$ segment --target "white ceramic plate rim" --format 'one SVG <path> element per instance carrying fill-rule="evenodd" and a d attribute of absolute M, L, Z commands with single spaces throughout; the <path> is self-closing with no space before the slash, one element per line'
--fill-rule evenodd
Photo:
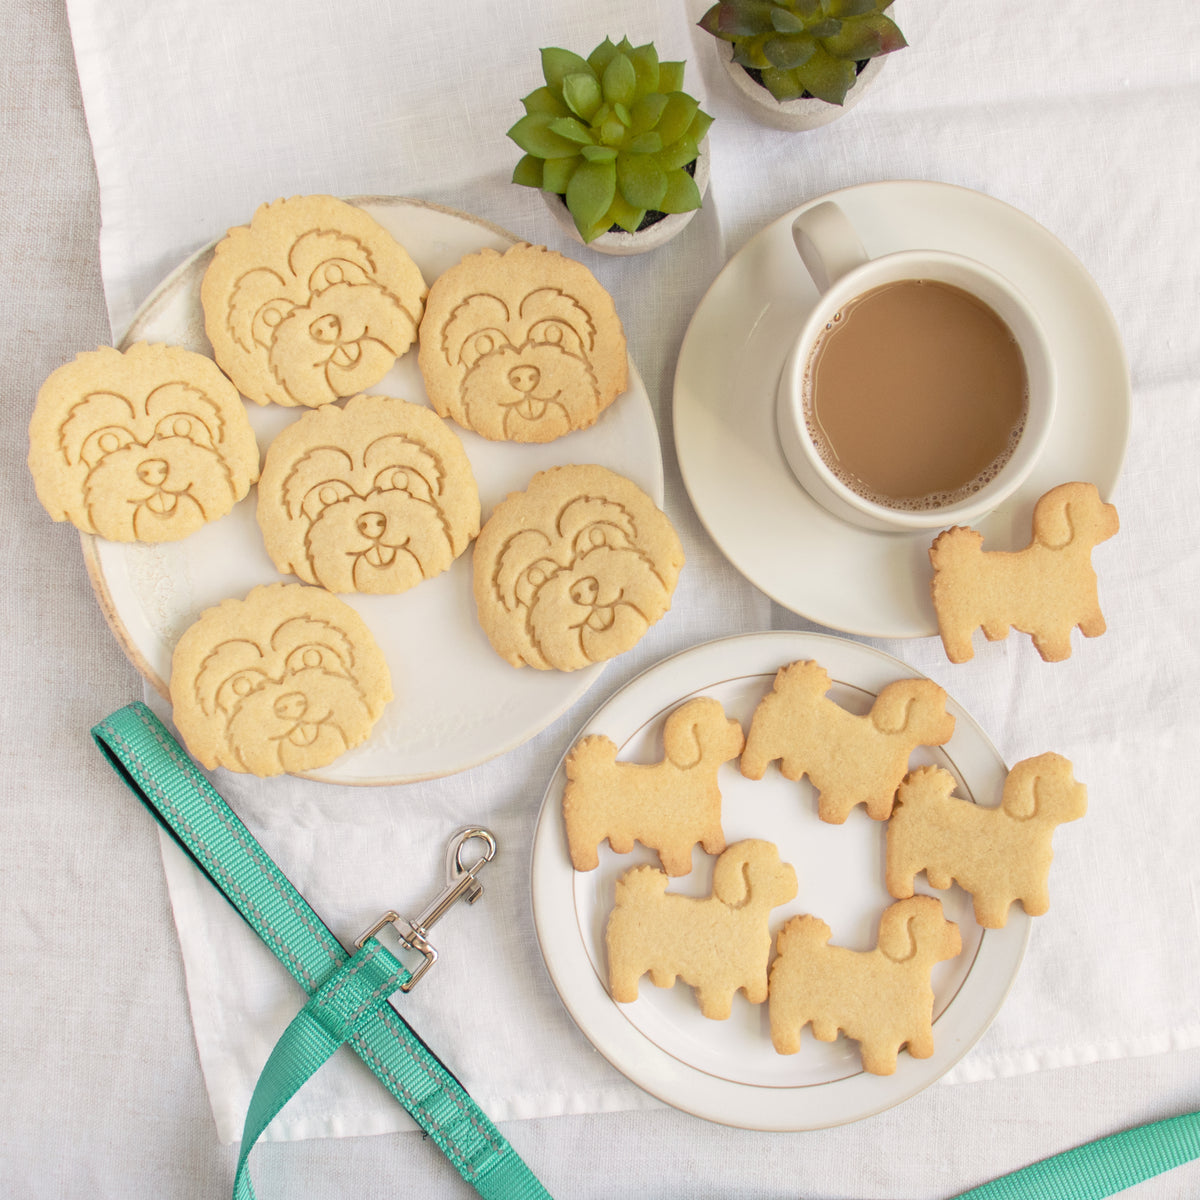
<path fill-rule="evenodd" d="M 832 1082 L 788 1087 L 754 1085 L 718 1077 L 670 1053 L 645 1036 L 611 998 L 585 946 L 576 907 L 577 876 L 569 860 L 560 808 L 565 774 L 561 761 L 547 788 L 537 822 L 532 857 L 532 899 L 535 928 L 544 961 L 564 1006 L 589 1041 L 620 1072 L 651 1095 L 681 1110 L 721 1124 L 768 1131 L 793 1131 L 825 1128 L 864 1119 L 910 1098 L 937 1080 L 968 1052 L 990 1025 L 1013 984 L 1029 938 L 1031 919 L 1015 904 L 1003 930 L 984 930 L 967 976 L 935 1023 L 936 1049 L 932 1058 L 919 1060 L 903 1055 L 894 1076 L 872 1076 L 862 1072 Z M 837 679 L 882 669 L 895 678 L 921 674 L 882 651 L 834 635 L 778 631 L 725 638 L 688 649 L 648 669 L 607 700 L 578 733 L 604 732 L 619 744 L 630 729 L 722 679 L 773 672 L 788 662 L 814 657 Z M 955 738 L 965 738 L 1003 767 L 999 754 L 978 724 L 951 698 L 947 708 L 956 715 Z"/>
<path fill-rule="evenodd" d="M 747 579 L 782 607 L 832 629 L 868 637 L 919 637 L 937 634 L 936 618 L 928 594 L 928 546 L 935 531 L 913 534 L 878 533 L 843 523 L 813 501 L 795 480 L 778 445 L 774 416 L 777 379 L 794 337 L 778 331 L 801 327 L 817 295 L 792 247 L 790 225 L 801 211 L 828 199 L 869 215 L 857 228 L 870 255 L 920 247 L 965 254 L 1004 274 L 1035 307 L 1054 351 L 1059 384 L 1057 411 L 1046 451 L 1015 494 L 977 523 L 990 548 L 1015 549 L 1028 543 L 1033 503 L 1049 488 L 1068 479 L 1090 480 L 1110 499 L 1125 455 L 1131 419 L 1130 375 L 1118 327 L 1098 286 L 1068 247 L 1034 220 L 1009 204 L 964 187 L 937 182 L 900 180 L 855 185 L 813 199 L 780 216 L 752 237 L 725 265 L 698 306 L 683 339 L 674 381 L 673 426 L 680 472 L 699 519 L 722 552 Z"/>
<path fill-rule="evenodd" d="M 350 786 L 391 786 L 457 773 L 515 749 L 561 716 L 597 681 L 606 664 L 602 662 L 569 674 L 551 673 L 562 681 L 554 690 L 547 689 L 548 701 L 533 719 L 482 745 L 464 744 L 452 761 L 433 770 L 399 770 L 365 777 L 345 769 L 371 740 L 322 769 L 305 773 L 304 778 Z M 154 659 L 170 648 L 134 607 L 136 598 L 113 586 L 106 570 L 106 560 L 126 554 L 130 548 L 81 532 L 81 547 L 87 572 L 99 604 L 113 632 L 131 662 L 158 693 L 169 700 L 168 685 Z M 578 461 L 569 454 L 573 438 L 588 437 L 610 416 L 632 426 L 637 437 L 628 436 L 623 443 L 637 446 L 636 479 L 661 508 L 664 497 L 664 482 L 657 426 L 644 383 L 631 359 L 628 389 L 593 427 L 549 444 L 563 449 L 558 461 Z M 152 330 L 153 341 L 175 340 L 155 328 L 154 321 L 179 321 L 164 315 L 192 283 L 199 265 L 217 244 L 215 240 L 188 257 L 163 280 L 136 313 L 118 347 L 123 349 Z M 402 197 L 364 196 L 348 200 L 379 217 L 384 211 L 411 210 L 425 220 L 454 222 L 454 235 L 465 238 L 461 223 L 479 230 L 479 244 L 513 244 L 521 239 L 491 222 L 444 206 Z M 506 443 L 489 443 L 485 452 L 505 453 Z M 419 259 L 424 247 L 411 241 L 407 248 Z M 254 504 L 255 490 L 240 505 Z M 253 419 L 259 406 L 246 404 Z M 415 362 L 415 346 L 406 354 Z M 251 582 L 273 582 L 275 576 Z M 308 410 L 294 410 L 296 418 Z"/>

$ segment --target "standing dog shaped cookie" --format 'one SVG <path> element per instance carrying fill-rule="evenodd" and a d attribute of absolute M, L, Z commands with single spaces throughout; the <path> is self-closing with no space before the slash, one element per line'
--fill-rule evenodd
<path fill-rule="evenodd" d="M 949 772 L 931 766 L 912 772 L 901 786 L 887 833 L 886 880 L 890 894 L 899 898 L 912 896 L 914 876 L 923 869 L 931 886 L 941 891 L 955 881 L 973 896 L 975 919 L 984 928 L 1004 928 L 1012 901 L 1020 900 L 1029 916 L 1044 914 L 1049 908 L 1048 877 L 1053 855 L 1051 841 L 1056 825 L 1084 817 L 1087 805 L 1086 788 L 1074 780 L 1071 763 L 1060 755 L 1048 753 L 1017 763 L 1007 776 L 999 808 L 982 808 L 952 795 L 956 781 Z"/>
<path fill-rule="evenodd" d="M 777 955 L 770 972 L 769 1015 L 773 1046 L 780 1055 L 799 1051 L 801 1029 L 809 1022 L 818 1041 L 834 1042 L 840 1029 L 859 1043 L 864 1070 L 880 1076 L 895 1073 L 898 1050 L 906 1045 L 913 1058 L 929 1058 L 934 1051 L 932 1016 L 934 997 L 929 974 L 937 962 L 953 958 L 962 951 L 958 925 L 945 919 L 939 900 L 922 896 L 894 903 L 882 913 L 876 948 L 865 953 L 827 944 L 832 932 L 825 922 L 811 915 L 789 919 L 777 937 Z"/>
<path fill-rule="evenodd" d="M 697 898 L 665 893 L 669 877 L 654 868 L 642 865 L 625 873 L 616 884 L 616 903 L 608 921 L 606 937 L 612 998 L 623 1003 L 637 1000 L 639 977 L 648 972 L 656 987 L 671 987 L 677 977 L 694 988 L 703 1016 L 720 1020 L 730 1017 L 734 992 L 742 988 L 751 1004 L 762 1004 L 768 997 L 767 966 L 772 942 L 768 926 L 770 910 L 795 898 L 798 886 L 794 868 L 781 862 L 774 844 L 752 838 L 732 845 L 715 861 L 712 896 Z"/>
<path fill-rule="evenodd" d="M 699 842 L 707 854 L 720 854 L 725 848 L 717 773 L 721 764 L 737 757 L 745 741 L 739 722 L 727 719 L 719 701 L 700 696 L 683 704 L 667 717 L 663 732 L 665 758 L 651 765 L 616 762 L 617 746 L 602 734 L 581 738 L 568 754 L 564 764 L 568 780 L 562 799 L 570 854 L 575 869 L 585 871 L 598 867 L 597 845 L 606 838 L 616 854 L 630 853 L 635 840 L 657 851 L 665 871 L 675 877 L 691 871 L 693 847 Z"/>
<path fill-rule="evenodd" d="M 825 696 L 832 683 L 826 671 L 813 661 L 798 661 L 778 670 L 772 691 L 756 706 L 740 766 L 744 777 L 761 780 L 768 762 L 779 758 L 781 774 L 798 782 L 806 773 L 819 794 L 819 818 L 830 823 L 842 824 L 856 804 L 864 804 L 871 819 L 886 820 L 891 813 L 895 792 L 908 769 L 909 756 L 918 745 L 944 745 L 952 736 L 956 719 L 945 710 L 946 692 L 929 679 L 902 679 L 886 685 L 879 693 L 870 711 L 861 717 L 850 713 Z"/>
<path fill-rule="evenodd" d="M 1076 481 L 1055 487 L 1038 499 L 1033 516 L 1033 538 L 1028 546 L 1016 552 L 983 551 L 983 535 L 967 527 L 953 527 L 938 535 L 928 552 L 934 569 L 931 590 L 942 641 L 949 661 L 960 664 L 973 658 L 972 634 L 980 626 L 989 641 L 1004 640 L 1012 627 L 1029 634 L 1043 661 L 1056 662 L 1071 657 L 1070 631 L 1077 626 L 1085 637 L 1097 637 L 1107 630 L 1098 600 L 1097 578 L 1090 559 L 1093 546 L 1114 536 L 1120 528 L 1116 507 L 1102 501 L 1096 486 Z"/>

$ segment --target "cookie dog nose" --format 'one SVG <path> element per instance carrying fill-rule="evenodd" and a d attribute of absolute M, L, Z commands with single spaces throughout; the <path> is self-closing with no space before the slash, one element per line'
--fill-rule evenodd
<path fill-rule="evenodd" d="M 341 334 L 341 322 L 335 314 L 328 314 L 314 320 L 309 327 L 310 334 L 316 341 L 330 343 L 338 341 Z"/>
<path fill-rule="evenodd" d="M 537 386 L 540 381 L 540 372 L 536 366 L 515 366 L 508 374 L 508 381 L 515 390 L 524 393 L 532 392 Z"/>
<path fill-rule="evenodd" d="M 275 715 L 281 719 L 294 721 L 302 718 L 308 707 L 308 700 L 302 692 L 291 692 L 281 696 L 274 701 L 273 710 Z"/>
<path fill-rule="evenodd" d="M 596 603 L 599 593 L 599 582 L 593 577 L 586 577 L 577 581 L 570 590 L 570 594 L 573 601 L 582 606 L 590 606 Z"/>
<path fill-rule="evenodd" d="M 138 466 L 136 474 L 141 481 L 149 486 L 160 486 L 165 482 L 169 472 L 169 464 L 165 459 L 148 459 Z"/>
<path fill-rule="evenodd" d="M 380 538 L 386 530 L 387 520 L 384 514 L 375 511 L 361 514 L 356 523 L 356 528 L 361 535 L 372 540 Z"/>

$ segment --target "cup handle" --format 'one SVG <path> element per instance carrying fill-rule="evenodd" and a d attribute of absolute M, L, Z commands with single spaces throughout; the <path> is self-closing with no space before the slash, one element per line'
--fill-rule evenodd
<path fill-rule="evenodd" d="M 792 234 L 796 248 L 819 291 L 823 293 L 840 278 L 866 261 L 868 257 L 852 225 L 840 207 L 831 201 L 824 201 L 800 214 L 792 224 Z"/>

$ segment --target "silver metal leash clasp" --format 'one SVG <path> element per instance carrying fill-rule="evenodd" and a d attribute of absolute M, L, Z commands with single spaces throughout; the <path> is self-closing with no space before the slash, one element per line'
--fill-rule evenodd
<path fill-rule="evenodd" d="M 404 992 L 410 991 L 438 958 L 438 951 L 428 942 L 428 930 L 461 898 L 474 905 L 484 891 L 476 877 L 483 867 L 495 857 L 497 846 L 494 835 L 484 827 L 467 827 L 457 831 L 450 839 L 446 853 L 446 871 L 447 885 L 414 920 L 406 918 L 390 910 L 357 939 L 355 944 L 359 948 L 386 925 L 392 924 L 402 945 L 423 955 L 424 961 L 401 987 Z M 463 851 L 467 844 L 477 840 L 484 844 L 483 854 L 469 867 L 463 864 Z"/>

